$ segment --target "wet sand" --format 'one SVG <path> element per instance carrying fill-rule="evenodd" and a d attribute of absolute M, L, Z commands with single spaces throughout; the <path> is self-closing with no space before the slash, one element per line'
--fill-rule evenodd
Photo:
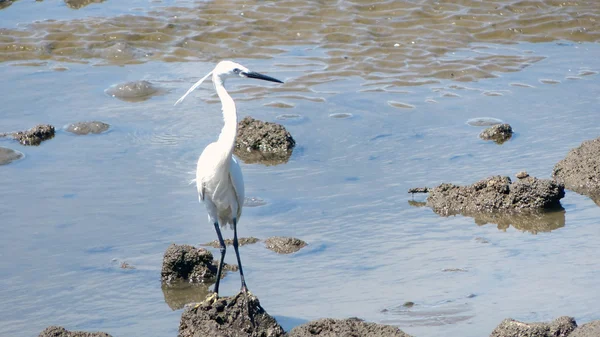
<path fill-rule="evenodd" d="M 597 318 L 599 263 L 593 258 L 598 250 L 600 208 L 591 199 L 568 191 L 561 203 L 565 211 L 551 231 L 480 224 L 467 216 L 441 217 L 426 208 L 409 206 L 408 188 L 446 183 L 466 184 L 491 175 L 510 175 L 525 170 L 534 177 L 550 178 L 555 164 L 582 141 L 599 137 L 597 114 L 599 84 L 598 6 L 594 1 L 558 2 L 499 2 L 466 1 L 458 5 L 426 1 L 377 3 L 344 2 L 341 7 L 294 1 L 248 4 L 236 2 L 164 2 L 97 3 L 73 10 L 62 2 L 16 2 L 0 11 L 0 56 L 2 72 L 2 132 L 22 130 L 43 122 L 58 126 L 55 138 L 36 147 L 23 147 L 11 139 L 1 138 L 0 145 L 25 153 L 24 159 L 1 166 L 0 185 L 5 192 L 0 203 L 0 318 L 0 335 L 35 335 L 50 325 L 62 325 L 70 330 L 105 331 L 114 336 L 145 334 L 175 336 L 182 311 L 172 310 L 160 286 L 161 257 L 170 243 L 198 245 L 216 238 L 190 182 L 200 150 L 217 137 L 222 121 L 218 101 L 210 84 L 204 85 L 182 106 L 173 107 L 173 102 L 222 58 L 233 58 L 250 68 L 286 81 L 283 87 L 241 80 L 228 82 L 242 118 L 246 116 L 283 124 L 297 142 L 292 157 L 283 165 L 243 164 L 247 194 L 265 201 L 264 205 L 244 209 L 239 236 L 297 236 L 311 244 L 291 255 L 274 254 L 258 244 L 240 248 L 248 285 L 286 330 L 308 319 L 360 317 L 370 321 L 398 325 L 403 331 L 419 337 L 446 335 L 485 336 L 507 316 L 523 321 L 547 321 L 566 314 L 583 323 Z M 124 101 L 105 95 L 105 89 L 120 83 L 146 80 L 164 91 L 141 102 Z M 477 138 L 484 127 L 467 125 L 468 119 L 491 116 L 513 126 L 513 137 L 500 146 Z M 78 138 L 61 127 L 82 120 L 98 120 L 111 125 L 110 132 Z M 239 279 L 232 273 L 220 285 L 227 296 L 239 291 Z M 136 269 L 124 269 L 112 259 L 129 262 Z M 412 308 L 401 307 L 408 301 L 416 303 Z M 232 253 L 225 262 L 235 263 Z M 467 272 L 443 272 L 461 268 Z"/>

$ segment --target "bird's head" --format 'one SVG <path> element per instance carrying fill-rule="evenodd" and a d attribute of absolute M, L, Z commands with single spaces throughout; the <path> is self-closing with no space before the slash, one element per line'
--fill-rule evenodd
<path fill-rule="evenodd" d="M 231 77 L 253 78 L 279 83 L 284 83 L 279 80 L 272 77 L 268 76 L 252 71 L 240 64 L 235 62 L 229 61 L 220 61 L 217 65 L 213 71 L 213 75 L 218 77 L 222 80 Z"/>
<path fill-rule="evenodd" d="M 234 77 L 251 78 L 274 82 L 279 83 L 283 83 L 283 82 L 275 78 L 252 71 L 242 65 L 232 61 L 220 61 L 217 65 L 212 71 L 193 85 L 175 104 L 175 105 L 182 101 L 186 96 L 200 85 L 207 78 L 211 75 L 213 75 L 213 81 L 220 81 L 222 85 L 226 78 Z"/>

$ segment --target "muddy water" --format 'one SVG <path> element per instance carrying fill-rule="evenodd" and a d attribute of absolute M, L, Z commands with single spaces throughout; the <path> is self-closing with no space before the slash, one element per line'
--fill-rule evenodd
<path fill-rule="evenodd" d="M 77 136 L 60 129 L 55 138 L 37 147 L 23 147 L 8 139 L 0 139 L 0 145 L 23 152 L 26 158 L 1 166 L 0 245 L 0 336 L 33 336 L 50 324 L 61 324 L 70 329 L 101 330 L 117 335 L 176 336 L 183 295 L 161 290 L 159 277 L 162 254 L 171 242 L 197 244 L 215 239 L 190 182 L 198 153 L 218 135 L 222 120 L 217 99 L 207 84 L 179 107 L 171 104 L 221 58 L 234 58 L 249 67 L 284 80 L 284 86 L 233 79 L 227 83 L 238 103 L 239 115 L 284 123 L 298 143 L 290 162 L 277 166 L 243 165 L 248 196 L 265 200 L 265 205 L 245 209 L 239 226 L 242 237 L 295 236 L 310 244 L 295 255 L 277 256 L 258 243 L 240 248 L 249 286 L 267 310 L 289 327 L 313 318 L 355 316 L 396 325 L 415 336 L 485 336 L 505 317 L 527 320 L 544 320 L 568 313 L 581 322 L 598 318 L 600 263 L 597 259 L 600 208 L 588 198 L 569 192 L 563 200 L 565 212 L 542 218 L 438 217 L 405 192 L 410 187 L 431 186 L 441 182 L 470 183 L 493 174 L 513 175 L 522 169 L 537 177 L 549 177 L 554 164 L 581 141 L 600 136 L 597 112 L 599 97 L 599 8 L 594 1 L 471 1 L 337 2 L 139 1 L 94 3 L 75 9 L 62 2 L 17 1 L 0 10 L 1 132 L 27 129 L 38 123 L 50 123 L 60 128 L 79 121 L 101 121 L 112 125 L 104 134 Z M 501 146 L 478 139 L 481 129 L 466 122 L 483 116 L 511 123 L 516 135 Z M 115 84 L 144 80 L 161 89 L 161 94 L 142 101 L 122 101 L 104 92 Z M 238 291 L 240 281 L 233 273 L 221 283 L 224 295 Z M 136 269 L 121 268 L 123 261 Z"/>

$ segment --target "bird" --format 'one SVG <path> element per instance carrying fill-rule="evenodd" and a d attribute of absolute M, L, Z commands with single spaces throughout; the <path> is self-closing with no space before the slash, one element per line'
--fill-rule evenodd
<path fill-rule="evenodd" d="M 217 94 L 221 101 L 224 124 L 217 140 L 205 147 L 198 160 L 195 180 L 200 203 L 205 205 L 208 215 L 209 221 L 213 224 L 216 231 L 220 247 L 220 256 L 214 288 L 214 295 L 218 297 L 219 287 L 226 251 L 226 246 L 222 237 L 221 228 L 225 228 L 229 224 L 234 233 L 233 240 L 233 246 L 236 255 L 241 281 L 241 292 L 246 294 L 248 290 L 244 276 L 238 248 L 237 225 L 241 217 L 245 194 L 245 189 L 242 171 L 238 161 L 233 155 L 237 133 L 237 112 L 235 102 L 224 87 L 225 80 L 229 78 L 250 78 L 279 83 L 284 83 L 275 78 L 252 71 L 236 62 L 226 60 L 218 63 L 213 70 L 193 85 L 175 104 L 176 105 L 212 75 L 212 81 Z"/>

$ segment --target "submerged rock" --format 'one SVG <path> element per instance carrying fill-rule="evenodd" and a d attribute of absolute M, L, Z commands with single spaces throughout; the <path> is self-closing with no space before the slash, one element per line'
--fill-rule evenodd
<path fill-rule="evenodd" d="M 294 140 L 288 131 L 280 124 L 261 121 L 250 117 L 246 117 L 238 123 L 238 127 L 236 143 L 235 154 L 246 163 L 262 163 L 268 165 L 275 165 L 287 162 L 292 153 L 295 144 Z"/>
<path fill-rule="evenodd" d="M 480 133 L 479 137 L 484 140 L 491 140 L 497 143 L 497 144 L 501 144 L 505 142 L 511 138 L 513 133 L 511 125 L 504 123 L 506 124 L 500 124 L 494 125 L 486 129 Z"/>
<path fill-rule="evenodd" d="M 217 298 L 213 296 L 202 302 L 197 305 L 189 305 L 185 308 L 180 321 L 178 337 L 220 337 L 224 336 L 233 337 L 239 336 L 274 337 L 284 336 L 285 332 L 275 319 L 266 312 L 260 305 L 258 298 L 250 293 L 246 296 L 240 292 L 238 295 L 230 297 L 223 297 Z"/>
<path fill-rule="evenodd" d="M 183 281 L 187 281 L 193 283 L 206 283 L 215 281 L 217 270 L 217 261 L 213 261 L 213 254 L 209 251 L 203 248 L 198 248 L 188 245 L 181 245 L 171 244 L 166 250 L 164 255 L 161 273 L 161 280 L 167 284 Z M 237 270 L 237 266 L 224 264 L 224 268 L 221 276 L 224 277 L 227 270 L 232 271 Z"/>
<path fill-rule="evenodd" d="M 9 148 L 4 147 L 0 147 L 0 165 L 4 165 L 20 159 L 24 157 L 23 153 L 20 152 Z"/>
<path fill-rule="evenodd" d="M 461 186 L 444 183 L 431 190 L 427 200 L 427 205 L 440 215 L 470 214 L 490 212 L 537 212 L 561 208 L 560 201 L 564 196 L 564 186 L 552 180 L 529 177 L 520 179 L 513 183 L 509 177 L 493 176 L 477 182 L 469 186 Z"/>
<path fill-rule="evenodd" d="M 358 318 L 340 319 L 325 318 L 309 322 L 294 328 L 289 332 L 288 337 L 306 337 L 310 336 L 331 337 L 351 336 L 370 337 L 411 337 L 398 328 L 393 326 L 366 322 Z"/>
<path fill-rule="evenodd" d="M 13 138 L 18 141 L 23 145 L 31 146 L 31 145 L 35 146 L 40 145 L 42 141 L 44 141 L 53 138 L 55 134 L 55 130 L 54 126 L 50 125 L 41 124 L 36 126 L 26 131 L 22 131 L 16 132 L 12 134 Z"/>
<path fill-rule="evenodd" d="M 134 102 L 143 101 L 160 92 L 159 88 L 155 87 L 152 83 L 148 81 L 143 80 L 141 81 L 135 81 L 117 84 L 112 86 L 104 91 L 109 95 L 118 98 L 125 101 Z"/>
<path fill-rule="evenodd" d="M 500 325 L 493 330 L 490 337 L 526 337 L 530 336 L 541 337 L 561 337 L 572 336 L 570 334 L 577 326 L 577 325 L 573 317 L 562 316 L 549 323 L 526 323 L 517 321 L 509 318 L 504 320 Z"/>
<path fill-rule="evenodd" d="M 257 243 L 260 239 L 253 237 L 250 237 L 246 238 L 238 238 L 238 242 L 239 246 L 240 246 Z M 220 243 L 217 241 L 219 240 L 216 240 L 203 244 L 205 246 L 210 246 L 216 248 L 220 248 Z M 224 239 L 226 246 L 230 246 L 234 243 L 232 239 Z"/>
<path fill-rule="evenodd" d="M 570 151 L 565 158 L 556 164 L 553 171 L 553 177 L 558 181 L 563 183 L 567 188 L 576 192 L 591 197 L 600 206 L 600 138 L 583 142 L 580 146 Z"/>
<path fill-rule="evenodd" d="M 73 331 L 69 331 L 62 327 L 58 326 L 50 326 L 41 332 L 38 337 L 113 337 L 107 333 L 101 332 L 95 332 Z"/>
<path fill-rule="evenodd" d="M 79 122 L 68 125 L 65 130 L 71 133 L 79 135 L 86 135 L 91 133 L 94 134 L 99 134 L 104 132 L 109 129 L 110 125 L 99 121 L 90 121 L 86 122 Z"/>
<path fill-rule="evenodd" d="M 299 250 L 308 244 L 304 241 L 296 238 L 288 237 L 270 237 L 265 240 L 265 244 L 267 248 L 277 253 L 282 254 L 288 254 L 293 253 Z"/>

